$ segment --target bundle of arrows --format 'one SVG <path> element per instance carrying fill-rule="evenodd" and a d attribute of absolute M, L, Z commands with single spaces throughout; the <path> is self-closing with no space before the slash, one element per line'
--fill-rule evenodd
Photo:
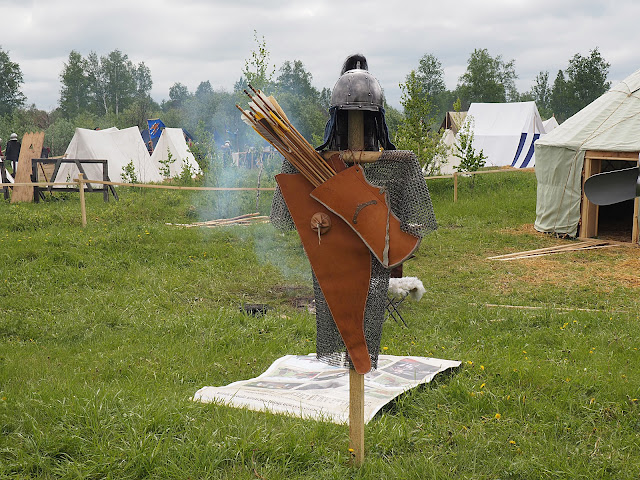
<path fill-rule="evenodd" d="M 252 92 L 244 91 L 250 100 L 248 110 L 244 110 L 240 106 L 235 105 L 242 113 L 242 119 L 267 141 L 271 144 L 308 180 L 316 187 L 320 185 L 337 173 L 295 128 L 290 122 L 282 109 L 272 95 L 268 97 L 262 92 L 248 85 Z"/>

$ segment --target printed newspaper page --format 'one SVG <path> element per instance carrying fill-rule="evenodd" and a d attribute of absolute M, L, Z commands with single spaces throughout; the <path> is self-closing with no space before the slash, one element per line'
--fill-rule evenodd
<path fill-rule="evenodd" d="M 287 355 L 275 361 L 268 370 L 256 378 L 237 382 L 221 387 L 203 387 L 195 393 L 193 400 L 207 403 L 214 402 L 240 408 L 286 414 L 342 424 L 348 423 L 349 410 L 349 377 L 347 368 L 334 367 L 317 360 L 314 353 L 306 356 Z M 460 366 L 462 362 L 424 357 L 379 355 L 378 369 L 365 374 L 365 422 L 369 422 L 383 406 L 402 393 L 421 384 L 430 382 L 437 373 Z"/>

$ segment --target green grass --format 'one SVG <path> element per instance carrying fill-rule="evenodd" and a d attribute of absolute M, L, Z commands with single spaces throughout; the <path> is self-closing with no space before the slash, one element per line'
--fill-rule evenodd
<path fill-rule="evenodd" d="M 440 229 L 423 240 L 416 258 L 405 264 L 405 274 L 421 278 L 428 292 L 419 303 L 403 303 L 408 330 L 393 322 L 385 324 L 383 342 L 389 354 L 431 356 L 463 361 L 462 367 L 398 398 L 366 426 L 366 464 L 358 470 L 349 466 L 347 427 L 190 401 L 199 387 L 225 384 L 259 375 L 279 356 L 314 352 L 315 318 L 291 305 L 295 296 L 312 296 L 309 267 L 295 233 L 281 235 L 269 225 L 199 229 L 167 225 L 255 212 L 255 195 L 124 189 L 119 202 L 102 203 L 102 195 L 87 195 L 88 225 L 82 229 L 77 194 L 35 204 L 0 204 L 0 478 L 314 479 L 427 479 L 637 478 L 640 473 L 640 359 L 638 335 L 638 287 L 622 269 L 639 265 L 635 249 L 620 248 L 571 253 L 512 262 L 489 261 L 486 257 L 567 242 L 539 234 L 527 227 L 535 218 L 535 175 L 505 173 L 460 180 L 459 201 L 454 204 L 451 180 L 429 181 Z M 273 307 L 263 318 L 244 316 L 240 310 L 245 302 L 267 303 Z M 271 195 L 262 193 L 258 210 L 268 214 Z M 542 307 L 535 310 L 490 307 L 486 304 Z"/>

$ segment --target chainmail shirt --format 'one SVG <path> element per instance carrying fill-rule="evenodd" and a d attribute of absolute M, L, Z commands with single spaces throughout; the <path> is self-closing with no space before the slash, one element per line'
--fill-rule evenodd
<path fill-rule="evenodd" d="M 421 239 L 428 232 L 436 229 L 437 225 L 429 192 L 416 156 L 412 151 L 384 150 L 377 162 L 361 164 L 366 178 L 371 184 L 386 188 L 391 209 L 401 222 L 401 229 Z M 372 366 L 376 369 L 386 306 L 390 271 L 371 255 L 371 278 L 364 316 L 364 332 Z M 317 280 L 313 274 L 316 313 L 317 331 L 316 351 L 318 359 L 337 366 L 353 367 L 346 349 Z M 287 230 L 295 229 L 295 225 L 278 186 L 274 194 L 270 218 L 273 225 L 278 229 Z M 282 167 L 282 173 L 299 173 L 286 159 Z"/>

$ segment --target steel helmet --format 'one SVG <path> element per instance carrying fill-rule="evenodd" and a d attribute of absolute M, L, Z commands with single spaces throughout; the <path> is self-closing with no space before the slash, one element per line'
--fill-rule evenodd
<path fill-rule="evenodd" d="M 10 138 L 10 140 L 17 140 L 18 138 L 17 134 L 15 133 L 11 133 Z"/>
<path fill-rule="evenodd" d="M 367 69 L 366 59 L 360 55 L 353 55 L 347 59 L 343 68 L 343 72 L 333 88 L 330 103 L 330 107 L 336 107 L 341 110 L 358 110 L 379 111 L 383 106 L 383 91 L 378 81 Z"/>

